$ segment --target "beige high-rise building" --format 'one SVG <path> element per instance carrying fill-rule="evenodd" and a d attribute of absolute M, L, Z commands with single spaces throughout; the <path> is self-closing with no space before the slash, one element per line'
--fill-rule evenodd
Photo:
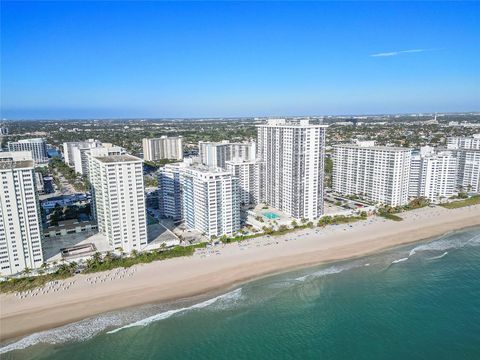
<path fill-rule="evenodd" d="M 232 143 L 227 140 L 220 142 L 207 142 L 199 141 L 199 156 L 201 163 L 209 167 L 214 168 L 218 167 L 224 169 L 226 168 L 226 162 L 231 160 L 248 161 L 252 161 L 256 159 L 256 142 Z"/>
<path fill-rule="evenodd" d="M 149 161 L 153 161 L 165 159 L 178 160 L 183 160 L 183 139 L 181 136 L 177 137 L 171 137 L 163 136 L 159 138 L 144 138 L 142 142 L 143 146 L 143 152 L 144 160 Z"/>

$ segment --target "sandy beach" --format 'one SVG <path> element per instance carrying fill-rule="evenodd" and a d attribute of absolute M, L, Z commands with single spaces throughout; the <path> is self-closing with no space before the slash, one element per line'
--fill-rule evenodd
<path fill-rule="evenodd" d="M 316 264 L 366 255 L 399 245 L 435 237 L 450 231 L 480 225 L 480 205 L 451 210 L 440 207 L 419 209 L 401 214 L 405 221 L 397 222 L 375 217 L 357 223 L 302 230 L 281 236 L 255 238 L 244 242 L 218 246 L 211 249 L 198 251 L 194 256 L 173 259 L 142 265 L 126 270 L 119 270 L 88 275 L 79 275 L 22 297 L 14 294 L 0 295 L 0 342 L 6 340 L 80 320 L 94 315 L 137 305 L 170 301 L 227 289 L 242 282 L 269 274 Z"/>

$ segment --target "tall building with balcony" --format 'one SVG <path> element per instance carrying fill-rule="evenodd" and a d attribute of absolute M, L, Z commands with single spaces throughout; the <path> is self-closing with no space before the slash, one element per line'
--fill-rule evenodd
<path fill-rule="evenodd" d="M 252 161 L 256 159 L 256 142 L 236 143 L 232 143 L 227 140 L 220 142 L 207 142 L 199 141 L 199 155 L 201 163 L 212 168 L 226 168 L 226 162 L 232 160 Z"/>
<path fill-rule="evenodd" d="M 438 203 L 452 196 L 457 194 L 457 182 L 458 158 L 454 151 L 435 151 L 435 149 L 427 146 L 422 148 L 418 151 L 412 152 L 410 177 L 409 184 L 409 197 L 413 198 L 422 197 L 429 199 L 433 203 Z"/>
<path fill-rule="evenodd" d="M 458 168 L 457 187 L 460 191 L 469 192 L 473 192 L 480 193 L 480 149 L 458 149 L 456 151 L 458 159 Z"/>
<path fill-rule="evenodd" d="M 257 160 L 244 160 L 236 159 L 234 160 L 226 161 L 226 170 L 232 173 L 238 180 L 239 196 L 241 205 L 254 205 L 260 203 L 262 198 L 261 189 L 260 185 L 263 179 L 264 163 Z"/>
<path fill-rule="evenodd" d="M 75 171 L 80 174 L 88 176 L 88 171 L 89 167 L 88 162 L 88 155 L 97 156 L 127 155 L 126 149 L 122 147 L 114 145 L 110 143 L 102 143 L 98 146 L 92 147 L 91 148 L 87 147 L 82 148 L 78 147 L 74 149 L 74 153 Z"/>
<path fill-rule="evenodd" d="M 238 185 L 238 180 L 231 172 L 217 168 L 212 168 L 202 165 L 191 165 L 186 163 L 170 164 L 162 169 L 159 176 L 160 204 L 160 210 L 163 216 L 178 220 L 183 219 L 187 227 L 199 231 L 209 238 L 225 235 L 230 236 L 240 229 L 240 203 Z"/>
<path fill-rule="evenodd" d="M 447 138 L 447 148 L 456 151 L 458 158 L 458 169 L 457 186 L 461 191 L 472 192 L 480 192 L 480 134 L 475 134 L 470 137 L 451 137 Z"/>
<path fill-rule="evenodd" d="M 146 210 L 143 176 L 143 163 L 142 159 L 129 155 L 110 155 L 90 153 L 88 157 L 89 170 L 88 175 L 91 186 L 94 209 L 93 213 L 98 223 L 99 232 L 105 235 L 112 249 L 122 248 L 124 252 L 141 251 L 147 245 Z"/>
<path fill-rule="evenodd" d="M 43 263 L 41 223 L 40 212 L 36 194 L 34 164 L 31 151 L 20 151 L 16 152 L 0 152 L 0 272 L 1 276 L 16 274 L 28 269 L 35 269 L 40 267 Z"/>
<path fill-rule="evenodd" d="M 447 140 L 447 148 L 452 149 L 463 149 L 480 150 L 480 134 L 475 134 L 469 137 L 448 137 Z"/>
<path fill-rule="evenodd" d="M 173 219 L 174 220 L 181 220 L 183 212 L 182 209 L 183 200 L 182 195 L 181 170 L 185 163 L 176 163 L 174 164 L 167 164 L 159 170 L 158 182 L 159 190 L 159 208 L 160 216 Z"/>
<path fill-rule="evenodd" d="M 370 201 L 392 206 L 399 206 L 407 204 L 409 199 L 409 189 L 411 154 L 411 148 L 377 146 L 371 141 L 366 142 L 358 142 L 354 144 L 344 144 L 334 146 L 333 163 L 333 191 L 345 195 L 360 195 Z"/>
<path fill-rule="evenodd" d="M 76 165 L 76 160 L 79 164 L 81 157 L 77 155 L 77 159 L 75 159 L 75 151 L 81 149 L 85 150 L 101 146 L 103 144 L 99 141 L 94 139 L 89 139 L 85 141 L 67 142 L 63 142 L 63 150 L 64 162 L 71 167 L 76 168 L 80 167 L 80 165 Z"/>
<path fill-rule="evenodd" d="M 310 124 L 308 120 L 292 121 L 288 122 L 284 119 L 270 119 L 265 124 L 257 125 L 258 131 L 258 157 L 265 165 L 263 180 L 260 187 L 264 189 L 264 202 L 296 219 L 314 219 L 323 215 L 325 138 L 326 125 Z"/>
<path fill-rule="evenodd" d="M 32 158 L 35 164 L 40 164 L 48 162 L 47 148 L 45 139 L 41 138 L 33 138 L 29 139 L 22 139 L 15 142 L 8 142 L 7 146 L 9 152 L 22 151 L 30 151 L 32 154 Z"/>
<path fill-rule="evenodd" d="M 149 161 L 155 161 L 164 159 L 179 160 L 183 159 L 183 139 L 181 136 L 177 137 L 171 137 L 163 136 L 159 138 L 144 138 L 142 142 L 143 146 L 143 152 L 144 160 Z"/>

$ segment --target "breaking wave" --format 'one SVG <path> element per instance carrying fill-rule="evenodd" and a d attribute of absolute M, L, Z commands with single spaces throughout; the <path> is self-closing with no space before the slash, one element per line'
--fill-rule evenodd
<path fill-rule="evenodd" d="M 429 258 L 428 260 L 435 260 L 440 259 L 444 257 L 448 254 L 448 251 L 447 251 L 442 254 L 438 256 Z"/>
<path fill-rule="evenodd" d="M 128 328 L 142 326 L 146 326 L 153 322 L 154 322 L 166 319 L 176 314 L 185 312 L 191 310 L 204 308 L 217 302 L 223 301 L 227 301 L 238 300 L 241 295 L 241 288 L 239 288 L 230 292 L 196 304 L 187 307 L 165 311 L 129 324 L 123 326 L 113 330 L 107 332 L 107 334 L 112 334 L 117 332 Z"/>
<path fill-rule="evenodd" d="M 113 313 L 87 319 L 49 330 L 38 332 L 23 338 L 20 340 L 4 346 L 0 348 L 0 355 L 15 350 L 24 349 L 31 346 L 42 343 L 57 344 L 66 342 L 87 340 L 109 327 L 119 326 L 127 321 L 129 317 L 128 314 Z"/>
<path fill-rule="evenodd" d="M 394 264 L 406 261 L 408 260 L 408 257 L 404 257 L 406 258 L 402 258 L 392 261 L 391 265 L 392 264 Z"/>
<path fill-rule="evenodd" d="M 414 255 L 419 252 L 426 251 L 445 251 L 451 249 L 456 249 L 471 245 L 475 246 L 480 244 L 480 235 L 476 235 L 466 239 L 465 238 L 453 237 L 449 236 L 424 244 L 418 246 L 411 250 L 409 254 L 409 257 Z"/>
<path fill-rule="evenodd" d="M 167 311 L 136 321 L 143 312 L 116 312 L 90 318 L 49 330 L 36 333 L 25 337 L 17 341 L 6 345 L 0 348 L 0 355 L 11 351 L 24 349 L 37 344 L 57 344 L 76 341 L 85 341 L 104 331 L 109 328 L 118 327 L 112 331 L 106 332 L 109 334 L 114 333 L 126 328 L 137 326 L 145 326 L 152 322 L 165 319 L 177 313 L 184 312 L 193 309 L 200 309 L 216 303 L 221 307 L 226 302 L 230 302 L 236 300 L 241 296 L 241 288 L 191 306 Z M 129 325 L 121 326 L 126 323 Z"/>
<path fill-rule="evenodd" d="M 357 266 L 353 264 L 345 266 L 339 266 L 335 265 L 315 272 L 310 274 L 305 275 L 297 278 L 294 280 L 302 282 L 308 279 L 323 277 L 329 275 L 341 273 L 341 272 L 355 268 Z"/>

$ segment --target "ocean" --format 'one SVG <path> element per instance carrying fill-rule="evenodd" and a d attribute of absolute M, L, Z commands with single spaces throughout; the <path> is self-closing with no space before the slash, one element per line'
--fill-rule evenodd
<path fill-rule="evenodd" d="M 2 360 L 13 359 L 102 359 L 106 360 L 137 359 L 387 359 L 480 359 L 480 227 L 448 233 L 437 239 L 400 247 L 378 254 L 353 260 L 339 262 L 271 276 L 244 284 L 219 295 L 162 305 L 151 305 L 107 314 L 29 336 L 10 344 L 3 344 L 0 352 Z"/>

